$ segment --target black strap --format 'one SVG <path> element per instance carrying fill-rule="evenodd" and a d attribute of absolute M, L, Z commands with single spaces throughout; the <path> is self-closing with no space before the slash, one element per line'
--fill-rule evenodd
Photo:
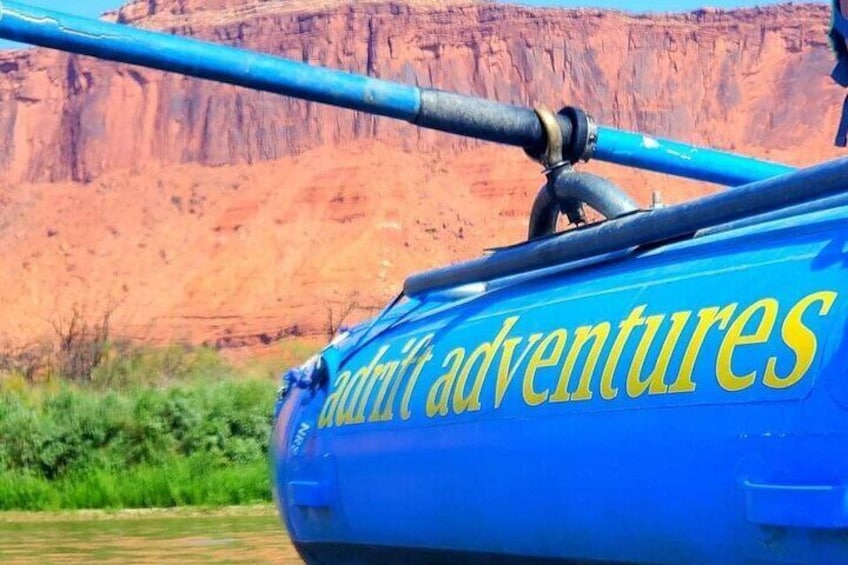
<path fill-rule="evenodd" d="M 846 147 L 848 144 L 848 94 L 843 103 L 842 113 L 835 141 L 835 145 L 839 147 Z"/>
<path fill-rule="evenodd" d="M 842 13 L 839 0 L 834 0 L 833 5 L 832 24 L 832 28 L 836 30 L 842 36 L 843 40 L 848 38 L 848 19 Z"/>
<path fill-rule="evenodd" d="M 845 44 L 848 37 L 848 19 L 842 13 L 839 0 L 832 0 L 832 15 L 831 28 L 829 32 L 833 48 L 837 57 L 837 62 L 831 74 L 832 79 L 841 86 L 848 87 L 848 49 Z M 848 96 L 846 96 L 843 105 L 841 117 L 834 144 L 839 147 L 848 147 Z"/>
<path fill-rule="evenodd" d="M 848 87 L 848 57 L 840 57 L 831 74 L 831 78 L 840 86 L 844 87 Z"/>

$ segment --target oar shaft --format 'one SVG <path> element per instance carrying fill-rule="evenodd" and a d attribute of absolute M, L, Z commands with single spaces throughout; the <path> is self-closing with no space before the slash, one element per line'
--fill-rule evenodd
<path fill-rule="evenodd" d="M 732 186 L 737 186 L 793 172 L 798 169 L 782 164 L 760 160 L 737 154 L 703 148 L 671 140 L 601 126 L 599 130 L 597 147 L 594 154 L 595 159 L 631 167 L 640 168 L 682 177 Z"/>
<path fill-rule="evenodd" d="M 0 6 L 0 37 L 21 42 L 117 61 L 314 101 L 410 121 L 418 115 L 420 104 L 420 93 L 418 88 L 320 67 L 255 52 L 147 30 L 30 7 L 20 3 L 1 1 Z"/>

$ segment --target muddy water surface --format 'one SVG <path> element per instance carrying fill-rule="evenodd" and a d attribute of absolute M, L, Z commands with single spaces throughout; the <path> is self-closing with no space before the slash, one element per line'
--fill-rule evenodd
<path fill-rule="evenodd" d="M 258 507 L 209 511 L 187 510 L 168 511 L 45 513 L 0 513 L 0 563 L 267 563 L 302 564 L 272 507 Z"/>

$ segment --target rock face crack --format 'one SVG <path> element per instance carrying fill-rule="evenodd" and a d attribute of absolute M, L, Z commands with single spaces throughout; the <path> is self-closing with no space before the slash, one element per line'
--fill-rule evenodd
<path fill-rule="evenodd" d="M 378 57 L 377 32 L 378 24 L 373 17 L 368 19 L 367 59 L 366 68 L 366 74 L 371 77 L 378 77 L 378 73 L 377 69 L 378 63 Z"/>

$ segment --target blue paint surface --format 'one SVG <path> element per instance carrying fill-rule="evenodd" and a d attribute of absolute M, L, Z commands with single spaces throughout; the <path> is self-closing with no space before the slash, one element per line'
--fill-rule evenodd
<path fill-rule="evenodd" d="M 715 233 L 634 255 L 612 257 L 595 265 L 534 277 L 454 301 L 426 297 L 402 304 L 371 329 L 373 339 L 360 341 L 355 332 L 323 353 L 331 378 L 317 393 L 299 389 L 287 399 L 273 435 L 277 491 L 308 482 L 324 485 L 320 505 L 297 504 L 285 496 L 279 501 L 294 540 L 575 559 L 593 559 L 640 563 L 848 563 L 848 512 L 844 487 L 848 473 L 848 384 L 845 367 L 846 281 L 848 208 L 839 206 Z M 663 316 L 643 358 L 642 377 L 654 370 L 663 345 L 669 342 L 672 316 L 687 317 L 659 384 L 666 388 L 678 380 L 688 344 L 697 343 L 695 320 L 713 307 L 733 309 L 723 328 L 720 322 L 706 333 L 691 369 L 692 391 L 628 391 L 627 382 L 648 324 L 637 325 L 622 346 L 604 399 L 601 367 L 611 356 L 620 323 L 636 310 L 645 318 Z M 567 340 L 559 361 L 534 372 L 531 391 L 547 397 L 535 406 L 522 392 L 529 362 L 545 337 L 560 328 L 571 340 L 579 327 L 606 323 L 611 327 L 589 386 L 591 398 L 551 403 L 569 347 Z M 427 415 L 427 398 L 440 378 L 451 372 L 450 352 L 464 348 L 466 361 L 481 344 L 493 344 L 509 319 L 516 319 L 500 342 L 482 381 L 478 408 L 455 411 L 452 393 L 446 413 Z M 366 421 L 319 426 L 345 371 L 368 373 L 356 401 Z M 412 355 L 392 403 L 379 401 L 380 374 L 372 369 L 414 353 L 414 343 L 431 334 L 432 357 L 414 374 L 422 355 Z M 812 335 L 816 343 L 807 368 L 791 386 L 773 386 L 799 366 L 798 344 Z M 498 372 L 504 366 L 515 373 L 497 405 Z M 577 374 L 588 365 L 585 352 L 576 359 L 568 392 L 574 397 Z M 734 330 L 739 341 L 722 369 L 721 352 Z M 297 429 L 305 430 L 294 455 L 292 444 Z M 485 359 L 479 355 L 469 375 L 475 375 Z M 729 370 L 737 380 L 719 379 L 718 372 Z M 502 363 L 511 346 L 512 362 Z"/>
<path fill-rule="evenodd" d="M 598 159 L 623 165 L 651 170 L 674 175 L 732 186 L 740 185 L 793 172 L 794 168 L 779 163 L 757 160 L 741 155 L 694 146 L 635 132 L 629 132 L 600 126 L 598 142 L 594 157 Z"/>
<path fill-rule="evenodd" d="M 96 18 L 105 12 L 112 10 L 117 10 L 123 3 L 119 0 L 88 0 L 84 3 L 80 4 L 70 4 L 66 1 L 48 0 L 28 0 L 28 5 L 37 8 L 58 9 L 73 15 Z M 8 41 L 0 39 L 0 50 L 7 49 L 18 49 L 30 47 L 26 44 Z"/>

